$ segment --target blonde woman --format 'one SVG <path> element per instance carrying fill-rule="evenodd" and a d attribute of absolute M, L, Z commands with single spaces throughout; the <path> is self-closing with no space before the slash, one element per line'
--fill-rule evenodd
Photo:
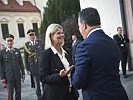
<path fill-rule="evenodd" d="M 58 24 L 52 24 L 50 25 L 49 25 L 46 31 L 45 44 L 45 50 L 41 53 L 40 60 L 40 71 L 41 79 L 42 83 L 46 86 L 44 86 L 43 100 L 76 100 L 78 99 L 76 93 L 77 95 L 77 91 L 75 91 L 71 83 L 71 73 L 73 68 L 72 61 L 70 54 L 65 50 L 64 50 L 62 46 L 64 42 L 64 35 L 63 28 Z"/>

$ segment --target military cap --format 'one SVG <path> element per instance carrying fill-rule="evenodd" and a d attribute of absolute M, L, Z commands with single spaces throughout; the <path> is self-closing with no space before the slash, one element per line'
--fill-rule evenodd
<path fill-rule="evenodd" d="M 11 34 L 7 34 L 5 37 L 6 42 L 7 41 L 10 40 L 14 40 L 14 36 Z"/>
<path fill-rule="evenodd" d="M 27 32 L 28 35 L 33 34 L 35 34 L 35 31 L 33 29 L 29 29 Z"/>

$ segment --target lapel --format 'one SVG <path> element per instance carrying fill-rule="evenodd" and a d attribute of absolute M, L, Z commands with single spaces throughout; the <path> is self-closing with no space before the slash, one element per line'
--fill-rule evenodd
<path fill-rule="evenodd" d="M 30 51 L 34 52 L 35 50 L 35 45 L 34 47 L 30 41 L 27 42 L 27 47 L 29 50 Z"/>
<path fill-rule="evenodd" d="M 118 34 L 118 36 L 122 41 L 124 37 L 123 36 Z"/>
<path fill-rule="evenodd" d="M 32 45 L 32 44 L 29 40 L 27 43 L 28 47 L 31 47 Z"/>
<path fill-rule="evenodd" d="M 54 54 L 52 50 L 51 51 L 53 55 L 53 59 L 55 64 L 58 68 L 64 68 L 64 66 L 59 57 L 58 54 Z M 65 53 L 65 56 L 69 63 L 69 65 L 72 65 L 72 60 L 70 58 L 68 53 Z M 51 56 L 51 58 L 52 58 L 52 57 Z"/>
<path fill-rule="evenodd" d="M 39 41 L 37 40 L 35 40 L 35 45 L 38 45 L 39 43 Z"/>
<path fill-rule="evenodd" d="M 39 44 L 39 41 L 35 40 L 34 43 L 33 47 L 36 48 L 38 48 Z"/>
<path fill-rule="evenodd" d="M 62 68 L 64 68 L 64 66 L 59 57 L 58 54 L 54 54 L 54 62 L 56 63 L 57 67 Z"/>
<path fill-rule="evenodd" d="M 72 59 L 70 58 L 71 56 L 67 53 L 65 53 L 65 56 L 68 61 L 70 66 L 72 65 Z"/>

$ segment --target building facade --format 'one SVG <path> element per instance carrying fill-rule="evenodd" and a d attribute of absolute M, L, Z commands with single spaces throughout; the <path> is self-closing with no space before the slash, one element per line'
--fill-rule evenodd
<path fill-rule="evenodd" d="M 0 43 L 5 44 L 4 42 L 4 38 L 6 34 L 13 34 L 15 38 L 14 43 L 15 43 L 14 46 L 18 48 L 21 48 L 23 46 L 24 42 L 25 42 L 28 40 L 27 33 L 26 35 L 27 30 L 32 29 L 33 29 L 37 32 L 39 32 L 39 28 L 41 23 L 41 13 L 40 8 L 39 10 L 35 4 L 34 0 L 29 1 L 29 0 L 25 1 L 27 0 L 0 0 Z"/>

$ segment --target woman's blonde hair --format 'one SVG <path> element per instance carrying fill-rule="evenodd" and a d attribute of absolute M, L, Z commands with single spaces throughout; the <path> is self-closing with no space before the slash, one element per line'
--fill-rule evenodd
<path fill-rule="evenodd" d="M 62 25 L 56 24 L 50 24 L 47 28 L 45 38 L 45 50 L 51 47 L 52 45 L 50 36 L 54 34 L 57 30 L 59 28 L 64 29 L 60 26 Z"/>

